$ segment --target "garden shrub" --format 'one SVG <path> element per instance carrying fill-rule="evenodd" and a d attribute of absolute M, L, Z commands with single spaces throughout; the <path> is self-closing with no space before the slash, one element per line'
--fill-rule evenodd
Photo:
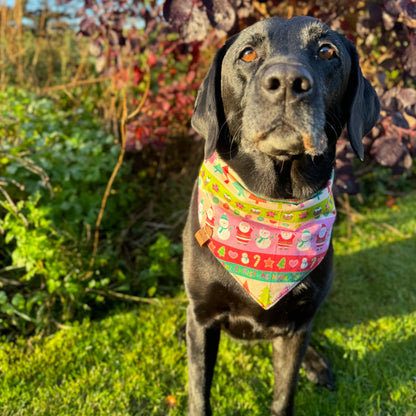
<path fill-rule="evenodd" d="M 132 205 L 140 209 L 143 203 L 142 194 L 146 181 L 145 177 L 139 182 L 133 172 L 131 161 L 124 163 L 107 204 L 101 231 L 99 252 L 93 269 L 89 270 L 92 246 L 92 236 L 104 192 L 120 151 L 119 145 L 101 128 L 93 115 L 81 107 L 63 110 L 51 99 L 41 98 L 19 89 L 10 88 L 0 94 L 0 290 L 0 330 L 16 328 L 20 331 L 52 329 L 57 323 L 84 316 L 103 300 L 107 290 L 130 291 L 133 281 L 139 295 L 155 295 L 159 277 L 178 274 L 178 246 L 170 244 L 170 240 L 164 236 L 149 238 L 149 242 L 155 241 L 149 250 L 150 262 L 145 257 L 133 262 L 139 269 L 126 277 L 125 263 L 118 250 L 119 236 L 128 221 Z"/>
<path fill-rule="evenodd" d="M 172 286 L 177 286 L 181 284 L 181 263 L 179 260 L 182 253 L 182 245 L 171 241 L 166 235 L 159 233 L 157 240 L 146 249 L 141 263 L 147 265 L 140 272 L 138 281 L 140 285 L 140 291 L 146 290 L 147 296 L 153 296 L 157 293 L 161 295 L 172 292 Z"/>

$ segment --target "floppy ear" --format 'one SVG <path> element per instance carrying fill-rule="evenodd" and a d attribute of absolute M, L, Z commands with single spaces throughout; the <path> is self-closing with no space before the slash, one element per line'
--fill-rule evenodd
<path fill-rule="evenodd" d="M 378 120 L 380 108 L 379 100 L 375 91 L 367 79 L 364 78 L 359 65 L 359 59 L 358 54 L 355 48 L 349 40 L 345 39 L 347 47 L 350 53 L 351 61 L 351 67 L 348 85 L 347 118 L 347 129 L 351 144 L 353 149 L 359 158 L 364 161 L 364 148 L 362 143 L 362 139 L 374 126 Z"/>
<path fill-rule="evenodd" d="M 192 126 L 205 140 L 205 146 L 204 151 L 206 159 L 210 158 L 214 152 L 219 140 L 228 136 L 228 127 L 226 123 L 223 105 L 221 95 L 221 69 L 223 60 L 226 52 L 233 42 L 235 38 L 230 38 L 217 52 L 209 70 L 204 79 L 199 89 L 193 115 L 191 121 Z"/>

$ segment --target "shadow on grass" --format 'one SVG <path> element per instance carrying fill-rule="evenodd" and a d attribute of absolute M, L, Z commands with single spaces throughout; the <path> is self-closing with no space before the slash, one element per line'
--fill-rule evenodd
<path fill-rule="evenodd" d="M 409 314 L 416 310 L 416 238 L 409 239 L 384 245 L 374 248 L 359 251 L 352 254 L 344 255 L 339 252 L 335 252 L 335 278 L 330 294 L 319 312 L 316 324 L 321 329 L 328 326 L 341 327 L 351 327 L 364 322 L 381 318 L 387 316 L 393 316 Z"/>
<path fill-rule="evenodd" d="M 416 379 L 415 375 L 416 361 L 415 311 L 416 307 L 416 238 L 412 238 L 405 240 L 386 244 L 349 254 L 335 253 L 335 277 L 332 291 L 319 312 L 314 327 L 311 343 L 319 348 L 325 357 L 332 363 L 336 378 L 336 390 L 331 392 L 315 387 L 302 378 L 299 390 L 299 415 L 362 415 L 367 414 L 401 416 L 416 415 Z M 307 410 L 301 410 L 305 406 Z"/>
<path fill-rule="evenodd" d="M 416 339 L 412 337 L 400 342 L 393 340 L 385 343 L 380 351 L 368 351 L 359 358 L 353 354 L 345 358 L 346 349 L 339 345 L 330 342 L 325 349 L 325 355 L 332 362 L 335 375 L 336 386 L 334 391 L 330 391 L 312 384 L 305 377 L 301 377 L 296 398 L 297 415 L 302 416 L 318 415 L 323 416 L 358 416 L 367 415 L 412 416 L 416 414 L 416 400 L 414 370 L 416 364 L 413 353 L 416 347 Z"/>
<path fill-rule="evenodd" d="M 356 416 L 369 415 L 416 416 L 416 334 L 414 329 L 416 325 L 416 285 L 416 238 L 387 243 L 378 237 L 371 248 L 345 254 L 337 250 L 335 260 L 335 278 L 332 290 L 317 316 L 311 342 L 332 364 L 335 375 L 336 389 L 332 392 L 314 385 L 302 375 L 296 397 L 296 407 L 298 416 Z M 218 414 L 236 415 L 245 414 L 262 415 L 267 414 L 272 399 L 271 348 L 263 344 L 244 348 L 225 340 L 225 345 L 220 351 L 219 365 L 216 372 L 221 392 L 213 395 L 220 404 L 216 409 Z M 239 408 L 245 397 L 247 405 L 246 409 Z"/>

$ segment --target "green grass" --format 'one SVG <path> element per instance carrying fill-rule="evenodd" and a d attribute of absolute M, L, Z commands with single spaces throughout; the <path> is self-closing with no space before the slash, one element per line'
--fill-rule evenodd
<path fill-rule="evenodd" d="M 416 414 L 416 193 L 399 200 L 396 207 L 376 208 L 364 213 L 364 217 L 353 224 L 351 236 L 347 237 L 347 223 L 342 218 L 335 229 L 336 276 L 332 291 L 321 310 L 315 324 L 312 342 L 332 363 L 336 377 L 336 390 L 331 392 L 311 384 L 302 373 L 296 398 L 297 416 L 411 416 Z M 19 339 L 16 343 L 0 343 L 0 408 L 2 416 L 135 415 L 184 415 L 186 407 L 186 348 L 183 341 L 178 340 L 177 331 L 184 325 L 186 304 L 179 299 L 171 300 L 162 300 L 163 306 L 140 306 L 134 311 L 119 312 L 100 321 L 86 321 L 61 330 L 48 338 Z M 272 396 L 272 379 L 271 349 L 269 344 L 244 345 L 223 336 L 212 391 L 212 401 L 215 415 L 267 415 Z M 392 232 L 384 224 L 389 224 L 399 232 Z M 173 408 L 168 401 L 177 403 Z"/>

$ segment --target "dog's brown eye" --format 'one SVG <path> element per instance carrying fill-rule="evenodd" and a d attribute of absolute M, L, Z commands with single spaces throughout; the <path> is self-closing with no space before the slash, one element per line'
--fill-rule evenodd
<path fill-rule="evenodd" d="M 251 62 L 257 57 L 257 53 L 252 49 L 250 48 L 248 48 L 244 50 L 241 56 L 241 59 L 246 62 Z"/>
<path fill-rule="evenodd" d="M 319 57 L 324 60 L 326 60 L 330 59 L 335 56 L 336 51 L 335 50 L 332 46 L 328 45 L 325 45 L 321 46 L 318 52 Z"/>

